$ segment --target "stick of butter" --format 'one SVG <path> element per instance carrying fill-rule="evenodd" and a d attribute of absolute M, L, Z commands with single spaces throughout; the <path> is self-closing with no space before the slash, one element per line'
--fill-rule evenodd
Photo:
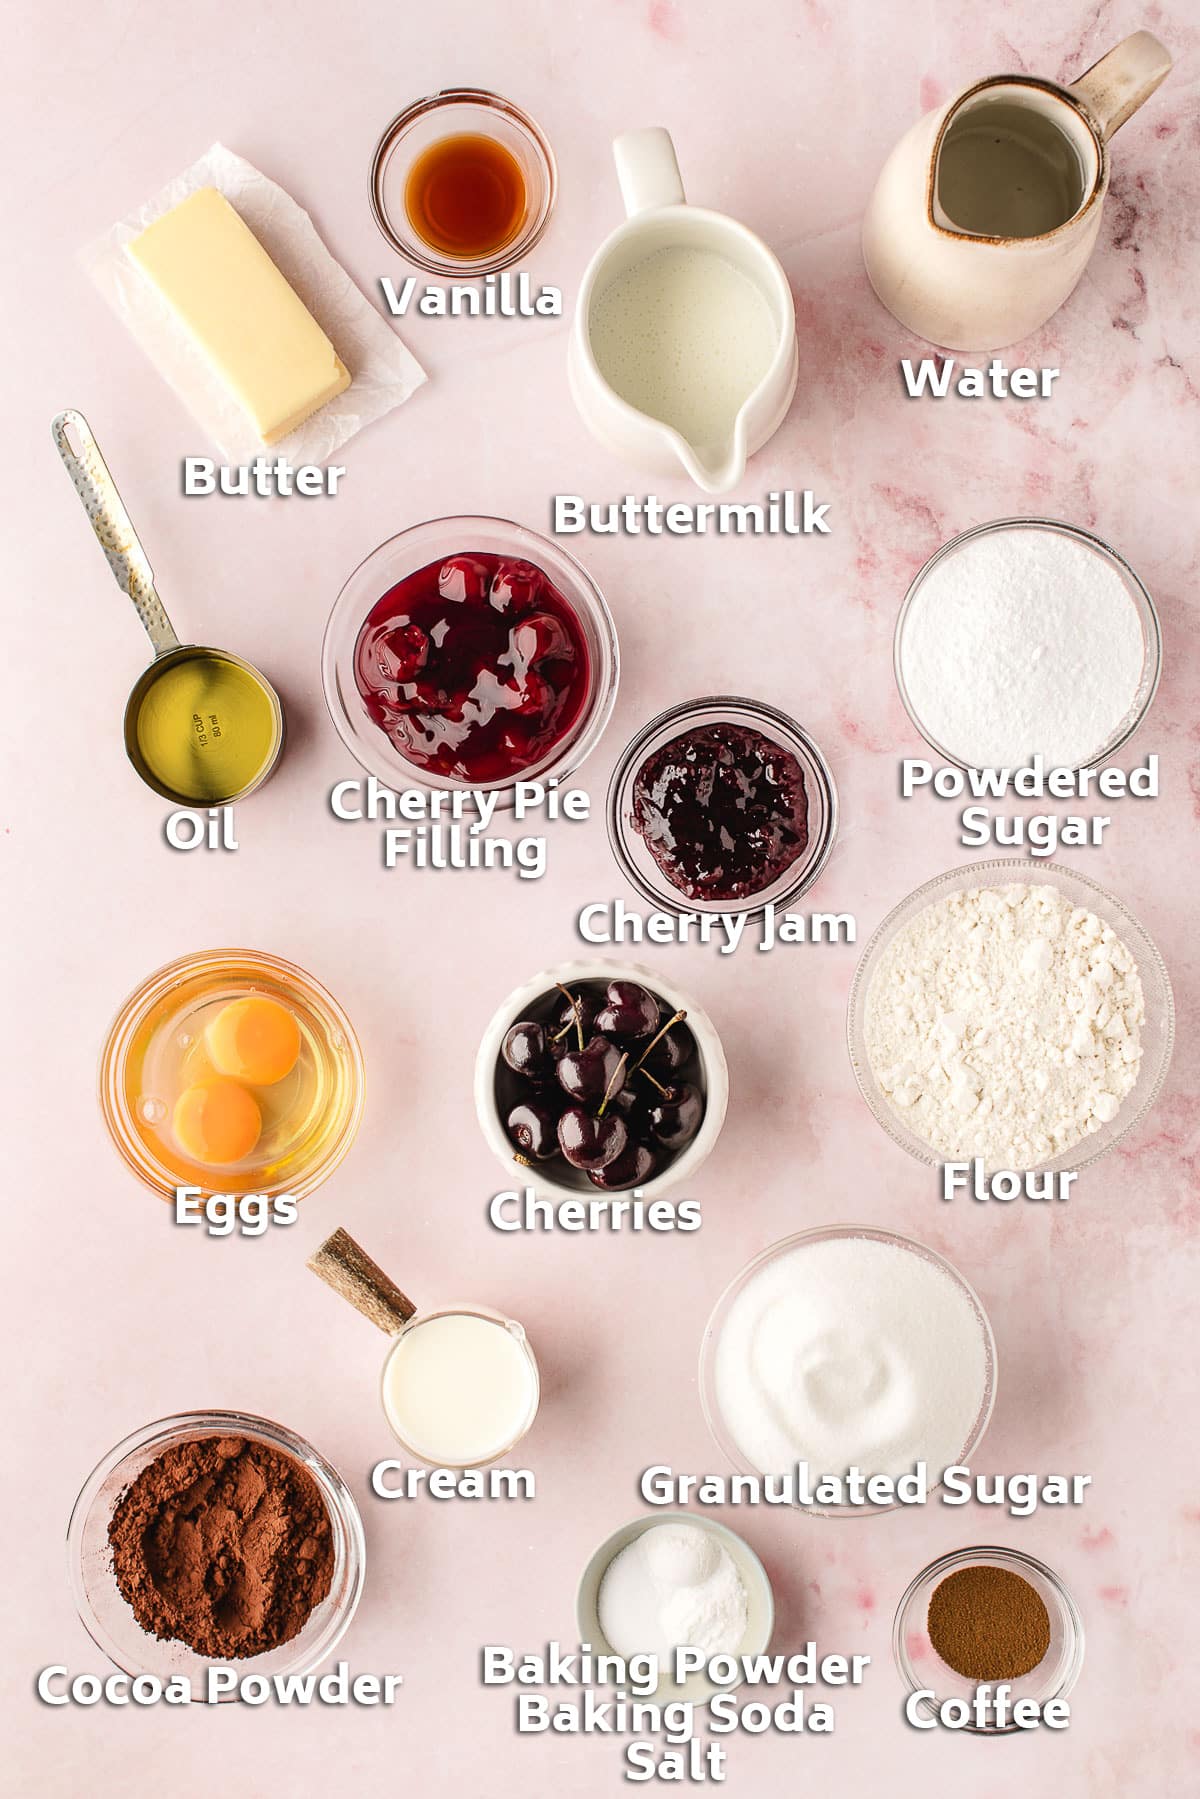
<path fill-rule="evenodd" d="M 216 188 L 203 187 L 154 223 L 128 244 L 128 252 L 202 351 L 216 375 L 251 419 L 265 445 L 276 443 L 349 385 L 351 378 L 327 337 L 238 213 Z"/>

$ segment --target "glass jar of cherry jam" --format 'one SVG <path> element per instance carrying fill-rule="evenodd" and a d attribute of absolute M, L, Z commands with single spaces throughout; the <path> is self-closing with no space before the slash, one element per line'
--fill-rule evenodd
<path fill-rule="evenodd" d="M 571 775 L 598 741 L 615 702 L 619 667 L 616 633 L 602 594 L 579 564 L 559 546 L 508 520 L 459 516 L 419 525 L 381 544 L 348 578 L 332 610 L 322 650 L 326 701 L 342 741 L 362 765 L 387 786 L 510 790 L 519 782 Z"/>
<path fill-rule="evenodd" d="M 809 888 L 826 865 L 836 836 L 839 803 L 833 776 L 820 749 L 796 721 L 764 703 L 730 697 L 710 697 L 677 705 L 654 718 L 630 743 L 615 768 L 608 795 L 609 837 L 616 859 L 634 888 L 655 907 L 673 912 L 736 913 L 761 916 L 768 902 L 784 908 Z"/>

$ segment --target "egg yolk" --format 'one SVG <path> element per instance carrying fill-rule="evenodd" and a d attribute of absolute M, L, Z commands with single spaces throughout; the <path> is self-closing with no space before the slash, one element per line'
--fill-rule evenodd
<path fill-rule="evenodd" d="M 296 1018 L 285 1006 L 265 996 L 251 995 L 225 1005 L 206 1028 L 205 1041 L 209 1058 L 219 1074 L 254 1085 L 267 1086 L 281 1081 L 295 1066 L 301 1051 L 301 1034 Z"/>
<path fill-rule="evenodd" d="M 262 1127 L 260 1110 L 253 1096 L 233 1079 L 217 1077 L 194 1084 L 183 1091 L 173 1109 L 174 1134 L 183 1151 L 201 1164 L 230 1165 L 248 1157 L 258 1142 Z"/>

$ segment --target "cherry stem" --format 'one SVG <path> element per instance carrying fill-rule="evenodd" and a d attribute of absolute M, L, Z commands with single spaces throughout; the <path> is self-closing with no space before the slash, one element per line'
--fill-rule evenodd
<path fill-rule="evenodd" d="M 622 1078 L 624 1069 L 628 1061 L 628 1052 L 623 1052 L 615 1068 L 606 1088 L 604 1096 L 597 1113 L 598 1118 L 603 1116 L 608 1103 Z"/>
<path fill-rule="evenodd" d="M 576 1028 L 580 1053 L 584 1050 L 581 1000 L 572 994 L 561 982 L 555 984 L 567 999 L 572 1010 L 572 1018 L 563 1029 L 552 1040 L 556 1042 L 570 1031 L 573 1023 Z"/>
<path fill-rule="evenodd" d="M 653 1076 L 650 1072 L 639 1065 L 633 1072 L 640 1073 L 645 1080 L 649 1081 L 652 1086 L 662 1095 L 666 1095 L 668 1089 Z"/>
<path fill-rule="evenodd" d="M 681 1009 L 676 1012 L 660 1029 L 647 1046 L 633 1072 L 640 1070 L 654 1048 L 673 1026 L 683 1021 L 686 1017 L 686 1011 Z"/>

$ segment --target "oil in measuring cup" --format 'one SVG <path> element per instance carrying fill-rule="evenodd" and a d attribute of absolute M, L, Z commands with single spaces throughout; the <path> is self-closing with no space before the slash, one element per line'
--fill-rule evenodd
<path fill-rule="evenodd" d="M 124 737 L 128 758 L 143 781 L 162 797 L 184 806 L 229 804 L 250 794 L 270 776 L 283 749 L 284 731 L 283 709 L 272 685 L 251 664 L 227 651 L 180 643 L 155 587 L 153 571 L 88 423 L 78 411 L 67 410 L 53 421 L 53 438 L 119 586 L 130 597 L 153 646 L 156 657 L 134 686 L 125 710 Z"/>
<path fill-rule="evenodd" d="M 246 796 L 266 780 L 281 749 L 283 732 L 282 711 L 276 695 L 252 666 L 224 652 L 187 646 L 152 665 L 140 681 L 126 713 L 125 739 L 128 756 L 143 779 L 164 797 L 197 806 L 223 805 Z"/>

